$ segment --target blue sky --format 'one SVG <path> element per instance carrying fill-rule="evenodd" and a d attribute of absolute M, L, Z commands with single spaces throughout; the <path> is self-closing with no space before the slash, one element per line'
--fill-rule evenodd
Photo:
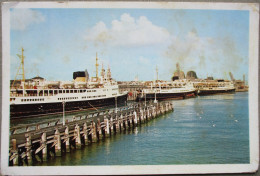
<path fill-rule="evenodd" d="M 159 71 L 159 79 L 170 80 L 176 68 L 176 63 L 179 62 L 182 70 L 186 73 L 187 71 L 194 70 L 200 78 L 206 78 L 207 75 L 216 78 L 222 78 L 229 79 L 228 71 L 231 71 L 236 79 L 242 79 L 243 74 L 248 75 L 249 12 L 240 10 L 187 10 L 165 9 L 11 9 L 11 17 L 10 21 L 11 25 L 11 49 L 10 53 L 11 63 L 11 79 L 14 79 L 19 64 L 19 60 L 16 54 L 20 52 L 22 46 L 25 50 L 25 74 L 26 78 L 31 78 L 38 75 L 50 80 L 72 80 L 72 73 L 76 71 L 88 69 L 90 76 L 95 76 L 95 57 L 97 52 L 100 60 L 106 69 L 110 65 L 112 72 L 112 77 L 121 81 L 125 80 L 128 81 L 133 80 L 138 74 L 139 80 L 153 80 L 155 76 L 155 69 L 157 64 Z"/>

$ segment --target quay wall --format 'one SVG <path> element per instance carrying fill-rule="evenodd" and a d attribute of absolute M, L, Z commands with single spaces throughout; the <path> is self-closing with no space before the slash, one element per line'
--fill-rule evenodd
<path fill-rule="evenodd" d="M 124 131 L 133 129 L 133 128 L 161 115 L 174 110 L 172 102 L 161 102 L 157 103 L 151 103 L 147 104 L 141 103 L 135 104 L 115 110 L 100 111 L 82 116 L 74 116 L 71 122 L 67 120 L 64 124 L 58 120 L 55 120 L 34 124 L 18 126 L 10 128 L 9 166 L 18 166 L 33 165 L 37 162 L 44 162 L 53 157 L 58 157 L 74 150 L 80 149 L 86 146 L 108 137 L 115 135 Z"/>

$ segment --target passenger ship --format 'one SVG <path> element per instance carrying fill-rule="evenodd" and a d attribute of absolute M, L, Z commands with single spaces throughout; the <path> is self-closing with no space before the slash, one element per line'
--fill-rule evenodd
<path fill-rule="evenodd" d="M 196 90 L 191 82 L 187 80 L 164 81 L 155 80 L 157 81 L 148 83 L 147 88 L 143 89 L 142 91 L 137 98 L 137 100 L 155 100 L 176 99 L 182 99 L 194 97 L 196 96 Z"/>
<path fill-rule="evenodd" d="M 115 105 L 126 104 L 127 100 L 127 92 L 120 93 L 118 87 L 117 82 L 111 78 L 111 73 L 109 67 L 106 74 L 104 69 L 102 68 L 100 77 L 98 77 L 98 70 L 97 57 L 96 60 L 96 77 L 93 77 L 88 80 L 88 72 L 74 72 L 74 81 L 47 81 L 40 77 L 36 77 L 30 80 L 24 81 L 17 85 L 12 84 L 10 91 L 10 118 L 18 118 L 35 116 L 49 114 L 54 114 L 63 112 L 63 110 L 68 111 L 77 111 L 89 108 L 93 108 L 111 105 Z"/>
<path fill-rule="evenodd" d="M 197 89 L 198 95 L 207 95 L 216 94 L 229 93 L 233 93 L 235 92 L 235 88 L 234 84 L 230 81 L 225 81 L 227 80 L 218 79 L 220 80 L 208 80 L 196 81 L 193 83 L 195 88 Z"/>

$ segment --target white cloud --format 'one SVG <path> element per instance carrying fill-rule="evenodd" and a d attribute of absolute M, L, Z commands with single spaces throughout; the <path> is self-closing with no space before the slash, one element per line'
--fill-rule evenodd
<path fill-rule="evenodd" d="M 16 30 L 21 30 L 19 31 L 25 30 L 29 25 L 37 23 L 35 24 L 45 21 L 45 17 L 39 12 L 35 10 L 27 9 L 13 9 L 11 12 L 11 29 Z"/>
<path fill-rule="evenodd" d="M 168 31 L 164 28 L 155 25 L 144 16 L 142 16 L 137 19 L 134 18 L 128 14 L 122 14 L 120 20 L 113 20 L 111 23 L 111 28 L 108 28 L 104 22 L 99 22 L 93 27 L 87 30 L 87 33 L 85 37 L 86 40 L 91 41 L 97 44 L 101 43 L 116 46 L 144 46 L 158 44 L 163 43 L 169 39 L 170 35 Z"/>

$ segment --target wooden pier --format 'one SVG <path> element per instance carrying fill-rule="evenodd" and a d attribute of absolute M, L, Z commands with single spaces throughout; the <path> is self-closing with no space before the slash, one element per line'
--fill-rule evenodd
<path fill-rule="evenodd" d="M 65 154 L 75 149 L 80 149 L 85 146 L 116 134 L 126 130 L 130 130 L 139 125 L 168 112 L 173 111 L 173 105 L 169 102 L 161 102 L 159 103 L 150 103 L 145 106 L 144 103 L 135 104 L 115 110 L 98 111 L 93 113 L 82 116 L 74 116 L 71 121 L 66 121 L 65 125 L 58 120 L 55 120 L 33 124 L 17 126 L 10 128 L 9 166 L 14 166 L 33 165 L 37 162 L 44 162 L 53 157 L 57 157 Z"/>

